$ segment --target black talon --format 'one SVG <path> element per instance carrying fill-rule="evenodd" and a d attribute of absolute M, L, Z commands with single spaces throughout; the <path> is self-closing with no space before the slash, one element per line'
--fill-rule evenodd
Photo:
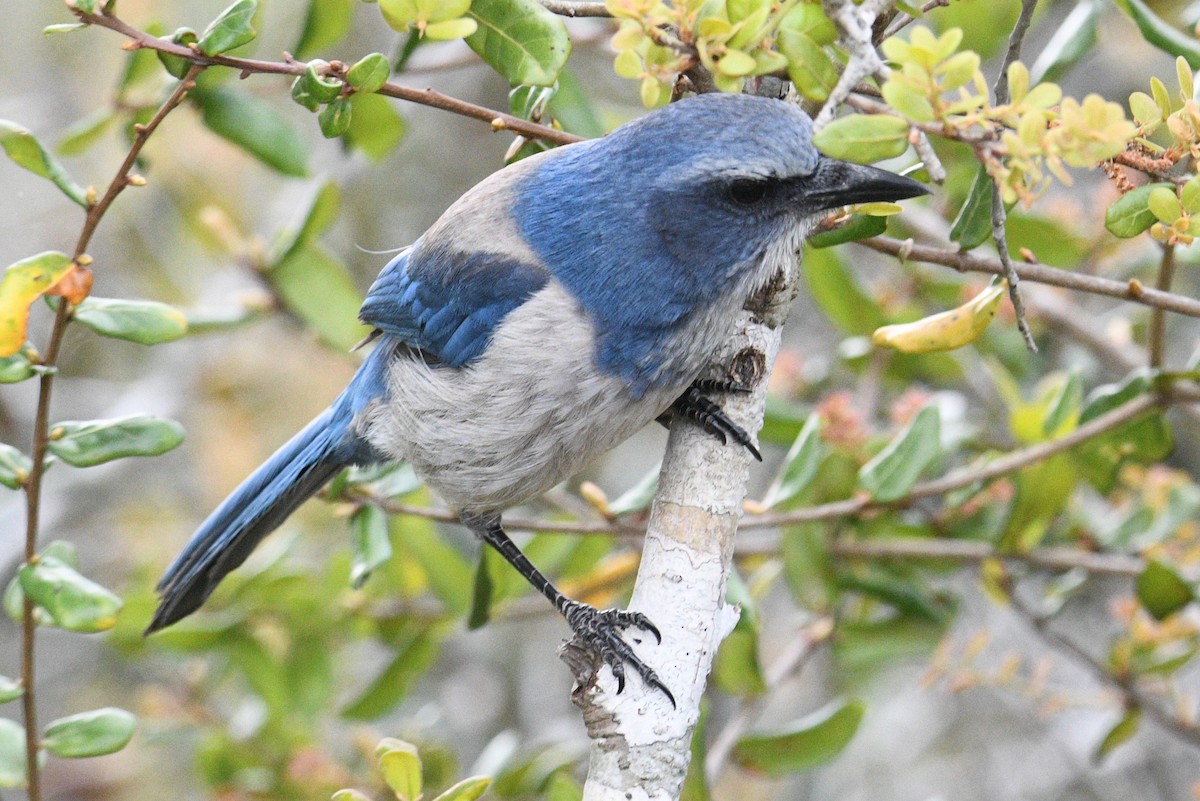
<path fill-rule="evenodd" d="M 565 618 L 574 635 L 584 648 L 599 656 L 611 669 L 618 685 L 618 693 L 623 691 L 625 684 L 625 664 L 632 666 L 641 677 L 646 686 L 661 691 L 675 707 L 675 698 L 652 668 L 644 663 L 621 636 L 621 630 L 633 627 L 653 633 L 660 645 L 662 641 L 661 633 L 643 613 L 623 611 L 612 609 L 600 611 L 591 606 L 571 599 L 560 592 L 528 559 L 503 531 L 498 513 L 488 513 L 477 515 L 461 515 L 462 522 L 488 544 L 494 548 L 523 576 L 553 604 Z"/>
<path fill-rule="evenodd" d="M 702 379 L 693 383 L 672 405 L 670 411 L 676 415 L 690 419 L 699 424 L 708 433 L 719 438 L 723 444 L 728 444 L 729 437 L 747 449 L 757 461 L 762 461 L 761 454 L 745 430 L 730 418 L 721 407 L 705 395 L 704 391 L 722 391 L 749 392 L 749 388 L 736 382 L 707 379 Z"/>

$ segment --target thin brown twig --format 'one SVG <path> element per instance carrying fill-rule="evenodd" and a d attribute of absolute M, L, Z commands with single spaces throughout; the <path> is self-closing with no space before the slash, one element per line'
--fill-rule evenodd
<path fill-rule="evenodd" d="M 1149 366 L 1153 369 L 1161 368 L 1163 362 L 1165 345 L 1165 314 L 1161 308 L 1156 308 L 1151 311 L 1147 342 L 1148 360 Z M 1176 264 L 1174 244 L 1164 244 L 1162 256 L 1156 282 L 1155 290 L 1169 293 L 1172 283 Z"/>
<path fill-rule="evenodd" d="M 49 439 L 51 398 L 62 341 L 71 318 L 71 308 L 66 299 L 60 297 L 46 350 L 39 363 L 46 369 L 40 376 L 29 474 L 24 483 L 27 511 L 24 562 L 31 565 L 37 559 L 37 543 L 40 525 L 40 505 Z M 195 84 L 194 79 L 205 67 L 194 64 L 146 125 L 137 126 L 135 138 L 125 158 L 101 199 L 90 205 L 74 249 L 73 262 L 78 268 L 97 226 L 115 199 L 130 183 L 130 172 L 147 140 L 170 111 L 177 107 Z M 22 653 L 23 721 L 26 738 L 26 780 L 29 801 L 41 801 L 40 765 L 38 761 L 39 743 L 35 691 L 35 642 L 36 626 L 33 600 L 27 596 L 23 600 L 22 625 Z"/>
<path fill-rule="evenodd" d="M 1035 354 L 1038 350 L 1027 321 L 1025 307 L 1019 288 L 1020 279 L 1008 250 L 1006 232 L 1006 211 L 1003 201 L 1000 182 L 993 178 L 991 218 L 993 238 L 1008 285 L 1009 298 L 1013 305 L 1018 328 L 1029 350 Z M 1006 105 L 1009 101 L 1009 90 L 1007 72 L 1009 66 L 1019 58 L 1022 44 L 1031 22 L 1037 0 L 1023 0 L 1020 14 L 1009 39 L 1009 46 L 994 85 L 996 105 Z"/>
<path fill-rule="evenodd" d="M 612 14 L 608 10 L 605 2 L 593 0 L 537 0 L 539 4 L 556 15 L 571 17 L 611 18 Z"/>
<path fill-rule="evenodd" d="M 1147 287 L 1137 280 L 1119 281 L 1057 269 L 1038 264 L 1022 264 L 1014 266 L 1021 280 L 1047 284 L 1136 302 L 1144 305 L 1193 317 L 1200 317 L 1200 300 L 1182 295 Z M 1004 275 L 1003 267 L 997 260 L 954 249 L 918 244 L 887 237 L 873 237 L 856 241 L 865 247 L 903 259 L 947 266 L 962 272 L 980 272 L 998 275 Z"/>
<path fill-rule="evenodd" d="M 146 48 L 176 56 L 202 66 L 222 66 L 238 69 L 244 77 L 251 74 L 273 74 L 299 76 L 307 70 L 307 63 L 297 61 L 271 61 L 205 54 L 187 47 L 151 35 L 110 14 L 94 14 L 72 9 L 81 21 L 109 29 L 128 37 L 132 42 L 133 49 Z M 528 138 L 566 144 L 582 141 L 582 137 L 522 119 L 511 114 L 470 103 L 445 95 L 430 88 L 418 89 L 389 82 L 377 90 L 379 94 L 447 111 L 489 123 L 495 131 L 508 130 Z M 338 62 L 332 62 L 321 71 L 325 74 L 340 78 L 345 78 L 345 64 Z"/>
<path fill-rule="evenodd" d="M 1037 613 L 1021 600 L 1015 592 L 1011 591 L 1007 594 L 1013 610 L 1047 643 L 1069 654 L 1086 667 L 1102 682 L 1119 692 L 1127 707 L 1140 710 L 1167 731 L 1188 744 L 1200 747 L 1200 725 L 1171 714 L 1139 688 L 1135 677 L 1115 675 L 1100 661 L 1074 641 L 1050 628 L 1050 619 Z"/>

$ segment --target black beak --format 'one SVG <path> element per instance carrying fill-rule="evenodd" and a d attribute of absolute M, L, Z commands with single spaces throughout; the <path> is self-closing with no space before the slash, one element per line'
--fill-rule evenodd
<path fill-rule="evenodd" d="M 814 173 L 806 179 L 799 201 L 805 212 L 815 213 L 857 203 L 894 201 L 929 194 L 930 190 L 917 181 L 874 167 L 859 165 L 822 156 Z"/>

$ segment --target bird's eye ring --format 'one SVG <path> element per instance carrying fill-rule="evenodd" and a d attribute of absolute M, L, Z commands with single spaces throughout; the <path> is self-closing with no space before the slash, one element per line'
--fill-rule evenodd
<path fill-rule="evenodd" d="M 729 196 L 736 204 L 746 206 L 754 205 L 765 199 L 768 193 L 768 187 L 765 181 L 753 179 L 738 179 L 730 183 L 728 190 Z"/>

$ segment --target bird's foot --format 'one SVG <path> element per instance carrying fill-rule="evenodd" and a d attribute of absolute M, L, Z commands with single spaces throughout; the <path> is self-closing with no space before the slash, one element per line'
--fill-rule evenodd
<path fill-rule="evenodd" d="M 653 669 L 643 662 L 620 634 L 626 629 L 635 628 L 651 633 L 661 644 L 661 635 L 658 629 L 644 614 L 613 609 L 601 610 L 584 603 L 568 600 L 562 611 L 578 643 L 588 650 L 596 654 L 609 665 L 617 682 L 617 693 L 623 692 L 625 684 L 625 665 L 629 665 L 639 674 L 646 685 L 661 691 L 675 707 L 675 698 Z"/>
<path fill-rule="evenodd" d="M 671 410 L 676 414 L 695 421 L 708 433 L 717 437 L 723 444 L 727 444 L 730 438 L 747 449 L 757 461 L 762 461 L 761 454 L 746 431 L 729 417 L 719 405 L 706 396 L 704 392 L 749 392 L 750 388 L 736 382 L 704 379 L 696 381 L 673 403 Z"/>

